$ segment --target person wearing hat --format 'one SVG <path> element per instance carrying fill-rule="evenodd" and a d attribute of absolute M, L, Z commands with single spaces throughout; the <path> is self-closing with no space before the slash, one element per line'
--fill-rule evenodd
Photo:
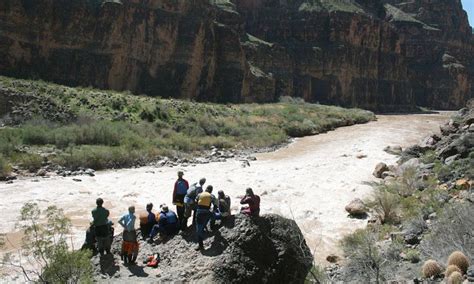
<path fill-rule="evenodd" d="M 179 225 L 178 218 L 175 212 L 169 210 L 168 205 L 164 204 L 161 206 L 161 210 L 158 224 L 154 225 L 152 230 L 150 234 L 150 238 L 149 242 L 152 243 L 155 236 L 159 233 L 161 237 L 169 236 L 173 235 L 177 233 L 179 229 Z"/>
<path fill-rule="evenodd" d="M 184 171 L 178 171 L 178 178 L 175 183 L 174 186 L 172 202 L 176 206 L 176 210 L 178 218 L 178 222 L 180 226 L 181 229 L 186 229 L 187 225 L 187 220 L 184 215 L 185 211 L 185 207 L 184 200 L 186 195 L 189 188 L 189 184 L 188 181 L 183 178 L 184 173 L 182 172 Z"/>

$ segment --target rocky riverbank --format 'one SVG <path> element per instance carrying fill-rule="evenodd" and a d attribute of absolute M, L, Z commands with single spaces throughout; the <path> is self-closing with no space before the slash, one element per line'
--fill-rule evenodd
<path fill-rule="evenodd" d="M 407 148 L 402 151 L 400 147 L 388 147 L 387 151 L 400 155 L 399 161 L 391 166 L 381 163 L 377 165 L 373 174 L 382 181 L 372 185 L 376 188 L 373 196 L 365 200 L 354 201 L 345 208 L 352 215 L 368 214 L 368 228 L 344 239 L 342 245 L 346 253 L 347 261 L 342 267 L 335 263 L 327 269 L 330 278 L 346 281 L 368 280 L 423 281 L 429 281 L 455 283 L 448 279 L 449 273 L 445 270 L 449 263 L 448 257 L 454 252 L 459 251 L 464 254 L 471 266 L 461 273 L 463 279 L 474 282 L 474 244 L 473 240 L 474 232 L 474 170 L 474 103 L 470 102 L 467 107 L 460 110 L 445 124 L 441 126 L 441 134 L 430 135 L 419 144 Z M 364 261 L 358 258 L 365 254 L 373 258 L 368 262 L 373 268 L 363 267 Z M 426 266 L 434 262 L 439 269 L 428 273 Z M 367 248 L 373 248 L 372 252 L 368 253 Z"/>
<path fill-rule="evenodd" d="M 165 282 L 232 283 L 252 283 L 259 282 L 274 283 L 278 282 L 291 283 L 303 283 L 312 266 L 313 258 L 300 230 L 295 222 L 277 215 L 266 215 L 256 218 L 251 218 L 237 214 L 219 226 L 217 230 L 208 232 L 204 251 L 195 251 L 194 232 L 189 230 L 187 234 L 181 233 L 158 243 L 150 244 L 144 241 L 139 241 L 140 249 L 137 265 L 124 266 L 119 256 L 121 248 L 121 235 L 115 236 L 113 244 L 112 255 L 94 256 L 92 260 L 95 268 L 95 278 L 98 282 L 119 283 L 140 282 L 140 283 Z M 146 257 L 158 253 L 160 258 L 157 268 L 148 267 L 142 262 Z"/>

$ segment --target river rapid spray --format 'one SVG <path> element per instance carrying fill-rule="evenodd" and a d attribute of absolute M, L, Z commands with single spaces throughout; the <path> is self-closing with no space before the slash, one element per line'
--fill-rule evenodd
<path fill-rule="evenodd" d="M 0 225 L 0 232 L 7 233 L 10 242 L 5 249 L 11 251 L 20 244 L 21 234 L 15 230 L 14 226 L 22 206 L 25 202 L 37 202 L 42 208 L 54 204 L 63 209 L 72 220 L 74 226 L 72 239 L 75 249 L 81 246 L 90 218 L 90 211 L 95 205 L 95 198 L 102 197 L 105 201 L 104 206 L 110 209 L 112 219 L 116 222 L 119 216 L 125 212 L 128 206 L 134 204 L 139 210 L 151 201 L 156 205 L 163 203 L 171 204 L 171 193 L 178 169 L 184 170 L 186 179 L 192 183 L 205 176 L 209 184 L 214 186 L 215 191 L 222 189 L 232 198 L 232 207 L 234 214 L 239 210 L 238 197 L 243 195 L 246 187 L 252 187 L 262 200 L 262 213 L 277 213 L 289 218 L 294 218 L 300 227 L 318 263 L 322 263 L 329 253 L 340 253 L 336 243 L 345 235 L 357 229 L 365 226 L 367 221 L 348 218 L 344 208 L 353 198 L 366 198 L 372 190 L 365 182 L 376 180 L 371 174 L 377 162 L 394 163 L 398 158 L 383 151 L 383 147 L 398 145 L 404 147 L 417 143 L 429 134 L 439 131 L 439 126 L 451 115 L 450 111 L 437 114 L 391 115 L 380 115 L 376 121 L 365 124 L 339 128 L 328 133 L 297 139 L 286 147 L 274 152 L 255 155 L 258 161 L 250 162 L 250 167 L 243 167 L 239 160 L 229 160 L 225 162 L 194 165 L 186 167 L 146 167 L 98 172 L 95 177 L 81 176 L 81 182 L 73 181 L 72 177 L 53 177 L 36 181 L 32 179 L 21 179 L 12 184 L 0 183 L 0 208 L 4 220 Z"/>

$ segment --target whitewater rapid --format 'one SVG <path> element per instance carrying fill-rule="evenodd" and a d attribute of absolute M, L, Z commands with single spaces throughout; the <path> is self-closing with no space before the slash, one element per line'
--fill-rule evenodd
<path fill-rule="evenodd" d="M 77 249 L 82 243 L 90 218 L 90 211 L 94 206 L 96 198 L 101 197 L 105 200 L 105 207 L 110 209 L 114 222 L 131 204 L 142 210 L 149 201 L 157 205 L 170 202 L 177 170 L 184 170 L 186 178 L 192 183 L 205 176 L 209 184 L 213 185 L 216 192 L 222 189 L 232 198 L 232 211 L 237 214 L 239 197 L 244 194 L 245 188 L 252 187 L 261 197 L 261 213 L 276 213 L 296 220 L 318 262 L 322 263 L 329 253 L 340 253 L 337 243 L 344 235 L 365 226 L 368 220 L 349 219 L 344 208 L 353 198 L 367 198 L 372 190 L 365 182 L 376 180 L 372 175 L 375 165 L 381 161 L 392 165 L 398 158 L 383 151 L 384 147 L 398 145 L 405 147 L 418 142 L 428 135 L 439 131 L 439 127 L 451 114 L 443 111 L 438 114 L 378 115 L 376 121 L 365 124 L 339 128 L 328 133 L 297 139 L 286 147 L 274 152 L 256 155 L 257 161 L 250 161 L 250 166 L 244 168 L 241 161 L 229 160 L 225 162 L 173 167 L 146 167 L 98 172 L 94 177 L 85 176 L 77 177 L 83 181 L 77 182 L 71 177 L 28 178 L 17 180 L 12 184 L 0 183 L 0 210 L 2 214 L 0 232 L 8 234 L 9 242 L 5 250 L 10 251 L 19 246 L 21 234 L 14 228 L 20 209 L 25 202 L 37 202 L 43 209 L 52 204 L 64 209 L 73 222 L 72 242 Z M 360 155 L 367 156 L 360 159 Z"/>

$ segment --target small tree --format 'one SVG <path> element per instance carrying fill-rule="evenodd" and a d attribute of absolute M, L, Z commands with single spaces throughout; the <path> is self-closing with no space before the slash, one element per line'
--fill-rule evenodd
<path fill-rule="evenodd" d="M 22 251 L 19 252 L 20 258 L 26 255 L 26 260 L 29 264 L 27 269 L 22 261 L 18 264 L 10 260 L 8 255 L 3 261 L 3 265 L 9 265 L 16 268 L 19 268 L 28 281 L 38 280 L 43 283 L 91 283 L 92 267 L 90 262 L 91 252 L 87 251 L 70 251 L 67 242 L 67 236 L 70 232 L 71 226 L 71 222 L 64 214 L 63 210 L 59 209 L 55 206 L 50 206 L 45 210 L 41 211 L 36 203 L 26 203 L 21 209 L 18 227 L 24 232 L 24 236 L 22 240 Z M 40 220 L 46 220 L 44 223 Z"/>
<path fill-rule="evenodd" d="M 384 267 L 387 262 L 380 253 L 380 252 L 376 245 L 378 233 L 366 229 L 360 229 L 345 237 L 341 242 L 342 247 L 345 255 L 348 259 L 347 267 L 349 275 L 355 275 L 362 279 L 367 283 L 380 283 L 385 280 L 384 273 Z"/>

